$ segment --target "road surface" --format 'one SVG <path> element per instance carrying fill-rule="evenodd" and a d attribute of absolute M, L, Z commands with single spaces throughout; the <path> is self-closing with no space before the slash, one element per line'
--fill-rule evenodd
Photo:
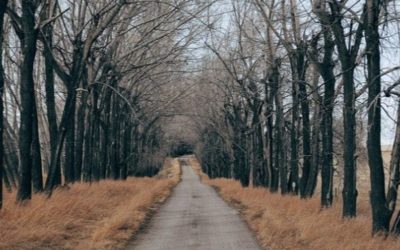
<path fill-rule="evenodd" d="M 128 249 L 143 250 L 219 250 L 225 249 L 234 250 L 247 250 L 260 249 L 255 239 L 245 223 L 241 219 L 236 211 L 225 203 L 216 193 L 211 187 L 201 183 L 198 176 L 191 167 L 184 163 L 182 166 L 182 180 L 174 190 L 173 194 L 152 219 L 148 227 L 141 233 L 137 236 L 136 240 L 129 245 Z"/>

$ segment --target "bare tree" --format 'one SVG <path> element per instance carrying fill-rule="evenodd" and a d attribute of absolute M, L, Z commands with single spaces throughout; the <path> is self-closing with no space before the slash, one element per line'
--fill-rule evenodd
<path fill-rule="evenodd" d="M 3 200 L 3 173 L 5 168 L 4 165 L 4 154 L 3 137 L 4 131 L 3 133 L 4 128 L 3 127 L 4 121 L 3 112 L 4 106 L 3 102 L 4 84 L 4 80 L 3 57 L 3 32 L 4 18 L 8 1 L 9 0 L 3 0 L 5 1 L 0 1 L 0 209 L 2 208 Z"/>
<path fill-rule="evenodd" d="M 335 42 L 338 52 L 338 56 L 341 63 L 342 78 L 344 89 L 344 106 L 343 110 L 344 116 L 343 122 L 344 132 L 344 176 L 343 199 L 343 217 L 352 217 L 356 216 L 356 202 L 358 193 L 356 187 L 356 158 L 355 160 L 356 144 L 355 93 L 354 76 L 354 72 L 356 65 L 356 61 L 363 36 L 364 27 L 361 22 L 365 17 L 365 8 L 363 8 L 360 17 L 356 16 L 351 21 L 351 25 L 349 29 L 352 35 L 348 37 L 349 43 L 346 42 L 346 33 L 342 23 L 343 17 L 342 12 L 345 10 L 341 4 L 337 2 L 315 1 L 313 7 L 315 12 L 318 16 L 323 24 L 331 27 Z M 353 23 L 359 24 L 353 29 Z"/>

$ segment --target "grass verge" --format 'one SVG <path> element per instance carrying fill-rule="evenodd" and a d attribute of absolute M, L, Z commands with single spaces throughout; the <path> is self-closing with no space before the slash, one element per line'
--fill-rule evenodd
<path fill-rule="evenodd" d="M 227 179 L 210 179 L 202 172 L 199 164 L 196 159 L 192 159 L 191 164 L 198 174 L 199 173 L 203 182 L 214 187 L 222 198 L 238 210 L 249 226 L 255 233 L 261 245 L 264 249 L 338 249 L 361 249 L 365 250 L 386 249 L 384 250 L 399 249 L 400 244 L 400 240 L 392 237 L 371 237 L 371 216 L 368 202 L 364 201 L 360 201 L 358 205 L 358 214 L 357 218 L 350 220 L 345 220 L 341 219 L 341 205 L 337 201 L 331 209 L 321 210 L 318 197 L 306 200 L 302 200 L 296 197 L 273 194 L 264 188 L 243 188 L 238 181 Z"/>
<path fill-rule="evenodd" d="M 69 187 L 56 190 L 50 200 L 43 195 L 37 193 L 31 201 L 22 206 L 15 203 L 15 193 L 6 193 L 4 206 L 0 213 L 0 249 L 122 249 L 132 236 L 137 232 L 147 216 L 169 196 L 174 186 L 179 182 L 181 171 L 177 159 L 167 159 L 163 169 L 156 178 L 130 178 L 125 181 L 101 181 L 97 183 L 80 183 L 74 184 Z"/>

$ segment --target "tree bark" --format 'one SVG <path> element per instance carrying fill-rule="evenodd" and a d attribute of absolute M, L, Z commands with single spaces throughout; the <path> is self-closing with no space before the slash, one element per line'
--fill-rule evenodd
<path fill-rule="evenodd" d="M 119 124 L 114 121 L 118 121 L 118 112 L 119 108 L 118 101 L 118 97 L 114 94 L 112 94 L 112 102 L 111 100 L 112 109 L 110 118 L 112 119 L 110 120 L 111 126 L 111 136 L 112 140 L 110 154 L 110 164 L 111 178 L 115 180 L 117 180 L 120 178 L 120 174 L 118 162 L 119 162 L 118 151 L 119 146 L 118 137 L 118 132 Z"/>
<path fill-rule="evenodd" d="M 35 103 L 32 108 L 33 108 L 33 114 L 32 112 L 33 120 L 32 133 L 33 137 L 32 146 L 32 158 L 33 162 L 32 175 L 33 192 L 42 192 L 43 190 L 43 182 L 42 163 L 41 150 L 39 134 L 38 117 L 38 113 L 37 111 L 36 100 Z"/>
<path fill-rule="evenodd" d="M 320 107 L 322 101 L 318 92 L 318 85 L 320 76 L 317 69 L 317 67 L 314 63 L 313 68 L 313 85 L 312 94 L 314 102 L 314 108 L 312 124 L 311 149 L 312 150 L 311 157 L 311 162 L 309 175 L 308 180 L 305 191 L 305 197 L 312 197 L 314 194 L 317 182 L 317 178 L 319 169 L 320 155 L 320 130 L 321 120 Z"/>
<path fill-rule="evenodd" d="M 111 131 L 110 123 L 111 119 L 111 101 L 112 103 L 111 97 L 112 93 L 110 90 L 106 89 L 104 90 L 103 107 L 103 118 L 104 122 L 103 131 L 103 145 L 101 149 L 102 151 L 102 171 L 100 172 L 104 173 L 104 177 L 110 177 L 110 168 L 111 156 L 110 151 L 112 140 L 110 133 Z"/>
<path fill-rule="evenodd" d="M 292 104 L 291 118 L 290 141 L 290 153 L 291 151 L 290 160 L 290 169 L 289 188 L 291 193 L 297 195 L 299 190 L 299 181 L 298 158 L 298 141 L 297 124 L 299 123 L 298 100 L 299 102 L 298 87 L 298 79 L 296 75 L 296 66 L 293 60 L 291 60 L 292 76 L 293 74 L 292 85 L 292 100 L 293 106 Z"/>
<path fill-rule="evenodd" d="M 397 199 L 398 195 L 398 187 L 400 183 L 400 102 L 398 99 L 396 132 L 391 155 L 390 167 L 390 171 L 389 176 L 390 176 L 386 202 L 387 206 L 393 215 L 396 208 Z M 400 235 L 400 225 L 399 216 L 398 216 L 391 230 L 395 233 Z"/>
<path fill-rule="evenodd" d="M 275 155 L 274 159 L 275 161 L 273 169 L 273 175 L 275 179 L 272 191 L 277 191 L 278 183 L 280 183 L 281 193 L 285 195 L 288 191 L 287 169 L 287 165 L 285 161 L 284 142 L 284 133 L 285 129 L 284 127 L 284 123 L 283 102 L 281 93 L 279 89 L 280 83 L 280 78 L 279 69 L 280 63 L 276 59 L 272 68 L 272 73 L 270 81 L 273 88 L 273 95 L 275 100 L 276 114 L 275 125 L 276 131 L 274 140 L 275 142 Z"/>
<path fill-rule="evenodd" d="M 270 75 L 265 83 L 265 103 L 266 109 L 265 116 L 266 124 L 265 143 L 266 148 L 265 156 L 266 182 L 265 187 L 271 187 L 271 182 L 272 170 L 274 163 L 273 147 L 274 143 L 273 138 L 273 116 L 274 100 L 274 96 L 272 83 Z"/>
<path fill-rule="evenodd" d="M 75 93 L 72 93 L 72 95 L 68 95 L 66 100 L 64 109 L 60 123 L 60 126 L 57 138 L 57 147 L 56 154 L 51 156 L 49 172 L 46 182 L 45 188 L 50 197 L 54 188 L 58 185 L 57 182 L 58 175 L 57 172 L 57 167 L 60 163 L 63 150 L 64 142 L 66 137 L 67 131 L 67 122 L 71 115 L 71 112 L 74 107 L 75 103 Z"/>
<path fill-rule="evenodd" d="M 87 88 L 86 80 L 83 80 L 82 87 L 84 89 L 80 94 L 78 105 L 79 105 L 77 115 L 77 120 L 76 143 L 75 151 L 74 166 L 74 170 L 73 172 L 75 181 L 81 181 L 81 176 L 84 151 L 83 149 L 85 136 L 85 122 L 89 122 L 86 118 L 87 96 L 87 92 L 86 88 Z M 89 153 L 86 150 L 85 153 Z M 89 114 L 92 115 L 94 114 Z M 85 166 L 88 167 L 90 166 Z"/>
<path fill-rule="evenodd" d="M 98 114 L 97 105 L 97 94 L 95 89 L 94 95 L 93 106 L 93 110 L 91 114 L 92 124 L 93 122 L 92 130 L 91 132 L 93 140 L 92 147 L 93 152 L 92 153 L 92 157 L 95 161 L 96 163 L 93 167 L 92 175 L 94 180 L 97 181 L 103 178 L 104 180 L 104 175 L 102 171 L 104 171 L 101 166 L 102 166 L 102 159 L 100 153 L 99 148 L 101 148 L 100 141 L 101 143 L 100 132 L 100 122 Z"/>
<path fill-rule="evenodd" d="M 255 99 L 252 104 L 253 108 L 252 130 L 251 135 L 252 152 L 253 156 L 252 155 L 253 177 L 253 184 L 256 186 L 265 186 L 266 174 L 265 169 L 265 165 L 263 161 L 264 155 L 263 151 L 262 130 L 260 122 L 260 117 L 262 106 L 261 102 Z"/>
<path fill-rule="evenodd" d="M 330 26 L 335 38 L 334 41 L 337 47 L 339 60 L 341 64 L 342 78 L 344 88 L 343 92 L 344 106 L 343 110 L 344 148 L 344 185 L 342 194 L 343 196 L 343 209 L 342 213 L 343 217 L 351 218 L 356 216 L 356 202 L 357 198 L 356 179 L 356 158 L 355 160 L 356 144 L 355 96 L 354 75 L 355 64 L 359 50 L 363 35 L 364 28 L 362 24 L 358 24 L 357 29 L 350 31 L 354 34 L 352 37 L 352 44 L 346 42 L 346 37 L 342 22 L 343 16 L 341 12 L 342 8 L 338 2 L 329 2 L 330 14 L 325 9 L 325 2 L 315 1 L 313 8 L 314 12 L 318 15 L 323 25 Z M 365 20 L 365 7 L 361 15 L 361 20 Z"/>
<path fill-rule="evenodd" d="M 52 30 L 52 25 L 46 25 L 43 29 L 44 46 L 43 55 L 45 59 L 45 82 L 46 100 L 47 116 L 49 133 L 50 141 L 50 159 L 56 158 L 57 150 L 58 127 L 57 122 L 56 104 L 55 99 L 55 95 L 54 86 L 55 88 L 53 63 L 51 59 L 51 49 L 53 45 Z M 55 167 L 54 185 L 61 185 L 61 171 L 60 164 L 57 164 Z M 46 6 L 45 13 L 46 18 L 48 18 L 49 7 Z M 50 165 L 48 168 L 48 175 L 50 171 Z"/>
<path fill-rule="evenodd" d="M 277 192 L 279 187 L 279 173 L 281 168 L 286 166 L 281 165 L 280 153 L 279 149 L 275 149 L 275 143 L 278 148 L 282 143 L 282 137 L 278 135 L 274 137 L 272 112 L 273 110 L 272 104 L 275 102 L 276 112 L 275 126 L 277 126 L 277 132 L 280 128 L 279 126 L 281 118 L 283 119 L 282 115 L 279 111 L 281 110 L 281 99 L 279 91 L 279 73 L 277 65 L 273 65 L 268 81 L 271 87 L 271 93 L 270 97 L 271 107 L 266 107 L 271 110 L 267 121 L 267 125 L 269 142 L 267 150 L 268 150 L 270 157 L 269 163 L 270 177 L 269 186 L 271 192 Z"/>
<path fill-rule="evenodd" d="M 330 30 L 326 30 L 324 33 L 324 46 L 325 52 L 323 61 L 318 68 L 324 81 L 323 115 L 322 136 L 322 145 L 323 155 L 322 153 L 323 161 L 322 159 L 323 165 L 321 171 L 321 203 L 322 207 L 331 207 L 333 200 L 333 114 L 335 94 L 335 83 L 336 81 L 334 73 L 334 64 L 332 60 L 332 57 L 334 49 L 334 44 L 332 39 Z"/>
<path fill-rule="evenodd" d="M 75 89 L 75 85 L 73 81 L 68 89 L 68 95 L 73 96 L 71 111 L 70 110 L 69 118 L 66 122 L 66 133 L 65 150 L 64 173 L 64 177 L 65 183 L 69 183 L 74 181 L 74 175 L 75 153 L 75 126 L 76 106 L 75 108 L 76 102 L 76 98 Z"/>
<path fill-rule="evenodd" d="M 3 123 L 4 125 L 3 118 L 4 120 L 3 113 L 3 101 L 4 85 L 5 87 L 4 81 L 4 77 L 3 60 L 3 42 L 4 38 L 3 33 L 3 26 L 5 13 L 8 1 L 9 0 L 4 0 L 0 1 L 0 209 L 2 208 L 3 200 L 3 178 L 6 179 L 6 175 L 3 173 L 5 169 L 4 153 L 3 138 L 3 129 L 4 131 Z"/>
<path fill-rule="evenodd" d="M 365 30 L 365 34 L 367 50 L 367 59 L 368 75 L 367 79 L 368 89 L 368 133 L 367 142 L 368 160 L 370 171 L 370 178 L 371 186 L 370 197 L 372 212 L 372 233 L 374 234 L 381 231 L 386 232 L 389 230 L 390 219 L 392 214 L 386 203 L 385 188 L 385 179 L 381 147 L 381 100 L 380 96 L 381 88 L 380 46 L 379 25 L 380 4 L 380 0 L 367 0 L 367 20 Z"/>
<path fill-rule="evenodd" d="M 344 92 L 344 101 L 345 103 L 343 112 L 344 114 L 344 174 L 343 201 L 343 217 L 356 217 L 356 202 L 357 198 L 356 179 L 356 161 L 355 157 L 356 147 L 356 138 L 355 129 L 356 125 L 355 114 L 355 94 L 353 78 L 353 70 L 351 70 L 352 66 L 347 65 L 349 64 L 344 64 L 343 68 L 344 74 L 343 72 Z"/>
<path fill-rule="evenodd" d="M 33 122 L 33 105 L 35 105 L 34 92 L 33 70 L 36 52 L 37 35 L 38 33 L 35 27 L 35 19 L 36 7 L 34 1 L 22 0 L 22 17 L 21 17 L 23 36 L 21 42 L 22 46 L 23 60 L 21 67 L 21 83 L 20 94 L 21 102 L 20 125 L 19 137 L 20 157 L 20 178 L 17 196 L 17 200 L 20 202 L 31 198 L 32 190 L 32 148 L 33 136 L 32 132 Z"/>
<path fill-rule="evenodd" d="M 85 133 L 81 136 L 84 136 L 84 148 L 84 154 L 82 170 L 82 177 L 84 182 L 91 182 L 92 180 L 92 171 L 94 163 L 94 159 L 93 155 L 95 150 L 93 148 L 93 142 L 94 140 L 92 131 L 94 126 L 93 118 L 94 117 L 89 114 L 84 114 L 84 118 L 83 119 L 87 121 L 85 125 L 85 129 L 81 132 Z"/>
<path fill-rule="evenodd" d="M 296 64 L 295 74 L 297 74 L 296 80 L 298 81 L 294 84 L 298 84 L 299 94 L 299 101 L 301 105 L 302 123 L 302 138 L 303 156 L 303 160 L 302 175 L 300 181 L 300 194 L 302 198 L 308 197 L 306 190 L 310 176 L 311 162 L 311 147 L 310 134 L 311 134 L 309 113 L 309 104 L 307 90 L 307 84 L 305 80 L 305 73 L 306 69 L 305 58 L 305 46 L 303 43 L 299 43 L 297 48 L 294 53 L 296 58 L 291 60 L 296 60 Z M 299 105 L 294 102 L 293 105 Z"/>

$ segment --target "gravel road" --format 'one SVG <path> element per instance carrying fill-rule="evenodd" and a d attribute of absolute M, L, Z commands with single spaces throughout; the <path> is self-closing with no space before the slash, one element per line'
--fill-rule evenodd
<path fill-rule="evenodd" d="M 174 190 L 173 194 L 152 219 L 146 229 L 136 237 L 136 240 L 129 245 L 127 249 L 144 250 L 218 250 L 226 249 L 233 250 L 260 249 L 257 242 L 248 228 L 239 216 L 237 212 L 223 201 L 211 187 L 201 183 L 198 176 L 191 167 L 185 164 L 186 160 L 182 159 L 182 180 Z"/>

